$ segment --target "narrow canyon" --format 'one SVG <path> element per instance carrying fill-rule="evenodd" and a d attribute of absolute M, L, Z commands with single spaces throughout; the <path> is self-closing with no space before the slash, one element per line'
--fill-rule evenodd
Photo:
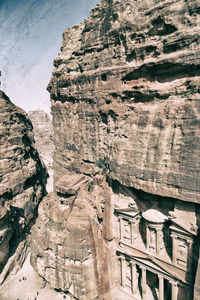
<path fill-rule="evenodd" d="M 162 0 L 134 1 L 102 0 L 91 12 L 90 16 L 82 23 L 64 31 L 61 51 L 54 61 L 54 69 L 48 88 L 50 95 L 53 128 L 47 142 L 39 130 L 35 134 L 36 145 L 32 136 L 32 125 L 26 114 L 14 106 L 2 91 L 0 95 L 0 128 L 1 132 L 0 183 L 1 214 L 0 221 L 0 267 L 6 278 L 5 265 L 14 251 L 19 262 L 25 247 L 29 247 L 31 264 L 37 274 L 66 300 L 199 300 L 200 290 L 199 236 L 200 216 L 200 45 L 199 40 L 200 0 L 184 0 L 172 1 Z M 37 113 L 43 121 L 38 124 L 32 112 L 28 115 L 38 129 L 49 118 L 41 112 Z M 46 193 L 47 172 L 43 160 L 53 177 L 53 183 L 49 182 Z M 37 143 L 37 136 L 43 137 Z"/>

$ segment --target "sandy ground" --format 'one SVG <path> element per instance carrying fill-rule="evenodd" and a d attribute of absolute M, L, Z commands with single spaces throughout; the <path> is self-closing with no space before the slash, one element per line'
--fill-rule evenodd
<path fill-rule="evenodd" d="M 29 254 L 22 267 L 16 274 L 10 274 L 9 276 L 0 288 L 0 300 L 59 300 L 63 299 L 70 300 L 71 298 L 63 293 L 59 293 L 51 289 L 47 283 L 35 272 L 30 263 L 30 254 Z"/>

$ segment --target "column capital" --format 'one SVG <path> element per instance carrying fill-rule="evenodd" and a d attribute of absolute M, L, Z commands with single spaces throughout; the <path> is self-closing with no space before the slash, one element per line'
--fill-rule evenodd
<path fill-rule="evenodd" d="M 172 239 L 177 239 L 177 236 L 172 233 L 171 235 L 170 233 L 170 235 Z"/>
<path fill-rule="evenodd" d="M 129 265 L 136 266 L 136 263 L 132 261 L 128 262 L 131 264 Z"/>
<path fill-rule="evenodd" d="M 188 239 L 186 240 L 187 244 L 191 245 L 193 242 L 191 239 Z"/>
<path fill-rule="evenodd" d="M 163 223 L 157 224 L 153 223 L 155 224 L 148 224 L 149 228 L 152 229 L 156 229 L 154 230 L 158 231 L 163 229 Z"/>
<path fill-rule="evenodd" d="M 177 286 L 178 284 L 178 282 L 176 281 L 169 280 L 171 281 L 168 282 L 174 286 Z"/>
<path fill-rule="evenodd" d="M 125 261 L 125 257 L 120 255 L 119 260 L 124 261 Z"/>

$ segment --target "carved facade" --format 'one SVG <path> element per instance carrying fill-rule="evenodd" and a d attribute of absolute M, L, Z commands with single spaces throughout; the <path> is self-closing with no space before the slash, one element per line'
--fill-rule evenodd
<path fill-rule="evenodd" d="M 141 212 L 131 208 L 115 209 L 115 213 L 118 218 L 119 224 L 119 247 L 118 252 L 120 264 L 121 280 L 121 289 L 126 293 L 132 295 L 133 299 L 154 300 L 190 300 L 193 296 L 193 254 L 195 241 L 197 234 L 197 230 L 195 226 L 188 227 L 177 217 L 166 216 L 161 212 L 155 209 L 151 209 Z"/>

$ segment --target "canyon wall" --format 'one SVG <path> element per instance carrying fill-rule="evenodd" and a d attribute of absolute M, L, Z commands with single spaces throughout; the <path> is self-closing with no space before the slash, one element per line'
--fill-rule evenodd
<path fill-rule="evenodd" d="M 200 191 L 199 163 L 200 105 L 200 51 L 198 26 L 200 17 L 199 1 L 132 1 L 102 0 L 83 23 L 68 29 L 64 32 L 61 53 L 54 61 L 55 69 L 48 87 L 51 97 L 51 108 L 53 119 L 55 150 L 54 155 L 54 191 L 47 196 L 39 206 L 38 219 L 32 230 L 32 265 L 54 288 L 63 290 L 72 299 L 141 299 L 146 292 L 143 268 L 147 267 L 148 272 L 152 271 L 159 285 L 156 291 L 152 290 L 152 282 L 147 276 L 149 299 L 157 299 L 155 293 L 160 293 L 160 299 L 172 299 L 165 293 L 173 294 L 173 299 L 184 299 L 182 295 L 189 291 L 185 299 L 192 299 L 194 280 L 198 256 L 198 239 Z M 139 230 L 141 239 L 135 247 L 133 239 L 125 243 L 129 229 L 119 222 L 128 220 L 136 220 L 137 213 L 141 221 Z M 162 225 L 160 236 L 164 236 L 165 242 L 161 248 L 152 247 L 151 252 L 148 246 L 148 230 L 153 234 L 152 243 Z M 137 262 L 137 275 L 143 284 L 142 288 L 134 287 L 133 272 L 128 275 L 129 265 Z M 184 259 L 177 259 L 172 252 L 180 246 Z M 164 276 L 165 294 L 163 290 L 163 283 L 156 272 Z M 179 244 L 170 240 L 174 235 Z M 127 263 L 124 276 L 123 260 Z M 155 264 L 159 265 L 160 271 L 156 270 Z M 153 216 L 158 214 L 159 222 Z"/>
<path fill-rule="evenodd" d="M 6 277 L 13 267 L 19 263 L 23 263 L 24 255 L 26 251 L 27 242 L 25 238 L 28 233 L 31 222 L 35 216 L 35 209 L 46 193 L 45 185 L 47 176 L 45 167 L 39 158 L 38 152 L 33 146 L 33 138 L 32 125 L 25 112 L 21 109 L 15 106 L 4 93 L 0 91 L 0 177 L 0 270 L 2 271 L 4 266 L 7 261 L 15 252 L 19 244 L 22 243 L 18 250 L 15 260 L 12 260 L 12 264 L 1 274 L 0 281 L 4 280 L 4 274 Z"/>
<path fill-rule="evenodd" d="M 49 193 L 53 190 L 53 166 L 52 168 L 53 160 L 54 145 L 53 140 L 53 130 L 52 121 L 49 115 L 43 111 L 41 110 L 36 110 L 34 111 L 30 111 L 29 110 L 28 115 L 33 125 L 34 136 L 35 144 L 36 149 L 37 149 L 42 160 L 45 164 L 47 168 L 49 176 L 46 188 Z"/>

